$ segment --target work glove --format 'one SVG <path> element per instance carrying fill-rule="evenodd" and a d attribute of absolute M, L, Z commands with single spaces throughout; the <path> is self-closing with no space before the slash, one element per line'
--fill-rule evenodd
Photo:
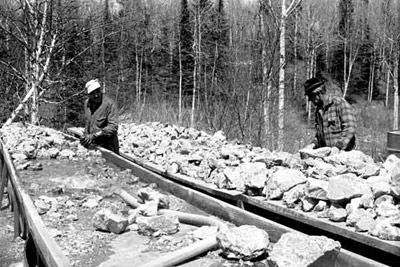
<path fill-rule="evenodd" d="M 95 139 L 95 135 L 93 134 L 86 134 L 82 139 L 81 137 L 80 144 L 83 146 L 87 148 L 93 143 Z"/>
<path fill-rule="evenodd" d="M 344 149 L 344 145 L 342 141 L 340 141 L 340 140 L 336 142 L 335 147 L 336 147 L 340 150 Z"/>

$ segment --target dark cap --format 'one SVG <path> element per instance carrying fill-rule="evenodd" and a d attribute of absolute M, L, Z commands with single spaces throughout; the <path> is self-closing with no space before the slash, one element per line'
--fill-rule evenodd
<path fill-rule="evenodd" d="M 325 84 L 325 80 L 322 78 L 311 78 L 307 80 L 306 80 L 304 84 L 305 94 L 305 95 L 309 95 L 310 94 L 316 89 L 321 86 Z"/>

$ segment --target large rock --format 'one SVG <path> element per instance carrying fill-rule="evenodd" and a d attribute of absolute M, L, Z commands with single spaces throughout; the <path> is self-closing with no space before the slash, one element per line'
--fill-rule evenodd
<path fill-rule="evenodd" d="M 324 158 L 325 161 L 332 164 L 336 165 L 340 164 L 345 165 L 355 170 L 361 169 L 366 165 L 363 163 L 374 163 L 374 161 L 371 157 L 366 155 L 362 152 L 358 150 L 353 150 L 351 151 L 341 151 L 340 153 L 332 155 L 329 156 Z"/>
<path fill-rule="evenodd" d="M 359 197 L 365 194 L 372 194 L 371 190 L 369 186 L 366 181 L 358 177 L 354 174 L 349 173 L 330 178 L 327 191 L 327 197 L 330 201 L 335 202 L 347 202 L 353 198 Z"/>
<path fill-rule="evenodd" d="M 370 231 L 369 233 L 374 236 L 381 238 L 379 239 L 395 241 L 400 241 L 400 228 L 392 225 L 390 219 L 378 219 L 376 222 L 375 228 L 371 230 Z"/>
<path fill-rule="evenodd" d="M 396 185 L 400 184 L 400 158 L 393 154 L 392 154 L 388 156 L 383 164 L 384 169 L 386 169 L 391 177 L 391 179 L 392 183 Z"/>
<path fill-rule="evenodd" d="M 177 233 L 179 230 L 179 221 L 177 215 L 164 215 L 149 217 L 137 217 L 136 222 L 138 226 L 138 233 L 144 235 L 150 236 L 151 235 L 155 236 L 164 235 L 169 235 Z"/>
<path fill-rule="evenodd" d="M 92 220 L 93 226 L 98 230 L 100 230 L 110 232 L 117 234 L 119 234 L 125 231 L 125 230 L 128 225 L 128 219 L 123 216 L 119 214 L 117 214 L 108 209 L 102 209 L 95 213 Z"/>
<path fill-rule="evenodd" d="M 267 199 L 279 199 L 282 197 L 283 193 L 287 191 L 293 187 L 299 184 L 306 183 L 307 179 L 302 172 L 298 170 L 281 167 L 277 167 L 277 169 L 272 173 L 267 181 L 266 185 L 264 188 L 263 192 L 266 196 Z"/>
<path fill-rule="evenodd" d="M 318 266 L 326 266 L 323 262 L 329 261 L 331 257 L 335 257 L 339 252 L 341 247 L 340 243 L 324 236 L 309 236 L 299 233 L 288 232 L 282 235 L 269 254 L 268 261 L 270 267 L 295 267 Z"/>
<path fill-rule="evenodd" d="M 286 205 L 290 208 L 294 208 L 297 202 L 298 203 L 305 195 L 306 185 L 304 182 L 303 184 L 299 184 L 293 187 L 284 193 L 282 198 Z"/>
<path fill-rule="evenodd" d="M 309 177 L 312 177 L 318 179 L 325 180 L 329 180 L 330 177 L 347 172 L 347 167 L 343 165 L 339 165 L 337 166 L 327 163 L 320 158 L 312 159 L 310 158 L 304 161 L 304 162 L 308 167 L 306 171 Z"/>
<path fill-rule="evenodd" d="M 374 229 L 375 229 L 377 223 L 376 222 L 371 216 L 363 216 L 356 222 L 355 227 L 356 232 L 368 232 Z"/>
<path fill-rule="evenodd" d="M 312 158 L 322 158 L 330 155 L 332 149 L 329 147 L 321 147 L 323 148 L 314 149 L 310 149 L 306 148 L 299 150 L 300 155 L 301 159 Z"/>
<path fill-rule="evenodd" d="M 351 210 L 347 210 L 349 213 L 346 220 L 346 225 L 349 226 L 355 226 L 358 221 L 360 221 L 360 219 L 366 216 L 370 216 L 370 215 L 366 210 L 362 209 L 358 208 L 360 209 Z"/>
<path fill-rule="evenodd" d="M 341 222 L 346 221 L 347 213 L 346 209 L 343 208 L 338 205 L 332 205 L 329 210 L 328 215 L 329 220 L 336 222 Z"/>
<path fill-rule="evenodd" d="M 328 200 L 327 195 L 328 184 L 330 184 L 326 181 L 312 178 L 308 178 L 306 192 L 306 196 L 308 196 L 308 197 L 320 200 Z"/>
<path fill-rule="evenodd" d="M 217 236 L 217 240 L 222 251 L 222 252 L 227 258 L 234 259 L 250 260 L 258 257 L 264 254 L 267 250 L 270 242 L 268 233 L 263 230 L 256 227 L 252 225 L 242 225 L 242 226 L 230 228 L 225 229 L 219 232 Z"/>
<path fill-rule="evenodd" d="M 245 185 L 248 187 L 255 188 L 264 188 L 267 178 L 269 172 L 264 163 L 258 162 L 254 162 L 256 163 L 244 163 L 238 166 L 241 178 L 245 181 Z"/>

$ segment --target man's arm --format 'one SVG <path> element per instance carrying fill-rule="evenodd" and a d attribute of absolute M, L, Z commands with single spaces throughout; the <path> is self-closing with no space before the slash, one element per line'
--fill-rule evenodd
<path fill-rule="evenodd" d="M 82 134 L 88 134 L 89 132 L 89 123 L 90 125 L 89 119 L 89 115 L 87 114 L 88 112 L 88 101 L 87 98 L 84 102 L 84 118 L 85 122 L 84 133 Z"/>
<path fill-rule="evenodd" d="M 339 117 L 340 115 L 342 133 L 340 141 L 343 144 L 338 144 L 340 149 L 343 149 L 347 147 L 352 137 L 355 136 L 356 122 L 354 111 L 350 104 L 346 101 L 342 99 L 339 106 Z"/>
<path fill-rule="evenodd" d="M 118 130 L 118 109 L 115 103 L 111 101 L 108 103 L 110 111 L 107 118 L 107 125 L 103 128 L 102 129 L 100 133 L 94 133 L 98 136 L 104 136 L 108 137 L 114 135 L 116 135 Z"/>

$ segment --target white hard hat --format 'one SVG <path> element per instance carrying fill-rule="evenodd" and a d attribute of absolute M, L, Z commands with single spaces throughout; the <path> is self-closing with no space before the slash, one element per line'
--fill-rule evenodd
<path fill-rule="evenodd" d="M 91 80 L 86 83 L 85 88 L 87 89 L 87 93 L 89 94 L 95 90 L 101 87 L 101 86 L 98 80 L 96 78 L 95 80 Z"/>

